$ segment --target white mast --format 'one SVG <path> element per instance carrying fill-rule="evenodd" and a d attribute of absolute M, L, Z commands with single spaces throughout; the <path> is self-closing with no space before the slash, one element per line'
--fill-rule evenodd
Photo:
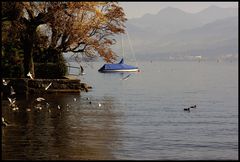
<path fill-rule="evenodd" d="M 124 44 L 123 39 L 123 34 L 121 34 L 122 42 L 121 41 L 122 53 L 124 59 L 124 47 L 123 42 Z"/>

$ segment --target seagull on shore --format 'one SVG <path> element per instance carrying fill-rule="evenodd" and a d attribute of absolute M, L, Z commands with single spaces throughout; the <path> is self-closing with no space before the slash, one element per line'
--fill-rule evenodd
<path fill-rule="evenodd" d="M 98 106 L 101 107 L 101 103 L 99 103 Z"/>
<path fill-rule="evenodd" d="M 34 79 L 31 73 L 30 72 L 26 75 L 28 76 L 33 80 Z"/>
<path fill-rule="evenodd" d="M 46 88 L 45 86 L 45 90 L 49 90 L 47 89 L 52 85 L 52 81 Z"/>

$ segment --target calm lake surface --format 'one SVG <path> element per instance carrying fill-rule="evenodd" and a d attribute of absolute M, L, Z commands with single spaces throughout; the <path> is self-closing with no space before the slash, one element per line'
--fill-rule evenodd
<path fill-rule="evenodd" d="M 3 117 L 9 121 L 10 125 L 2 128 L 2 159 L 37 160 L 35 159 L 50 160 L 67 159 L 71 160 L 94 159 L 148 160 L 222 160 L 227 159 L 238 160 L 238 62 L 209 62 L 159 61 L 147 62 L 141 61 L 137 63 L 142 72 L 132 73 L 128 79 L 122 80 L 127 74 L 112 73 L 106 74 L 97 71 L 104 63 L 90 63 L 84 66 L 86 75 L 80 76 L 82 81 L 90 84 L 93 88 L 90 92 L 78 94 L 46 95 L 31 95 L 28 100 L 16 100 L 19 107 L 19 112 L 13 112 L 9 109 L 8 100 L 2 101 L 2 109 Z M 45 101 L 40 103 L 42 110 L 35 110 L 37 104 L 34 100 L 38 97 L 45 97 Z M 183 109 L 196 104 L 197 108 L 186 113 Z M 130 62 L 126 63 L 136 65 Z"/>

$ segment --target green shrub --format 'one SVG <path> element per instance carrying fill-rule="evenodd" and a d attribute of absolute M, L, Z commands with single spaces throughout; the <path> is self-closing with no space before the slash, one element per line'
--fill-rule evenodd
<path fill-rule="evenodd" d="M 52 79 L 57 78 L 61 78 L 66 74 L 67 70 L 67 68 L 64 62 L 60 62 L 62 63 L 37 63 L 33 64 L 35 65 L 35 78 L 41 78 L 45 79 L 47 78 Z"/>
<path fill-rule="evenodd" d="M 2 77 L 5 78 L 22 78 L 24 74 L 24 69 L 22 64 L 11 65 L 9 64 L 4 64 L 3 66 L 2 64 L 2 68 L 1 73 L 2 71 Z"/>

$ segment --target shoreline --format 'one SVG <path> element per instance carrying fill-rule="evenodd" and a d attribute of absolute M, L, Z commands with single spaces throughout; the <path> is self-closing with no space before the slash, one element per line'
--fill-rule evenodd
<path fill-rule="evenodd" d="M 40 94 L 57 93 L 79 93 L 83 91 L 88 92 L 92 87 L 85 83 L 81 83 L 81 79 L 76 79 L 71 78 L 71 79 L 67 78 L 61 79 L 39 79 L 19 78 L 2 78 L 8 83 L 7 85 L 3 85 L 2 88 L 1 97 L 6 100 L 7 96 L 13 95 L 17 97 L 26 97 L 30 94 L 37 94 L 42 93 Z"/>

